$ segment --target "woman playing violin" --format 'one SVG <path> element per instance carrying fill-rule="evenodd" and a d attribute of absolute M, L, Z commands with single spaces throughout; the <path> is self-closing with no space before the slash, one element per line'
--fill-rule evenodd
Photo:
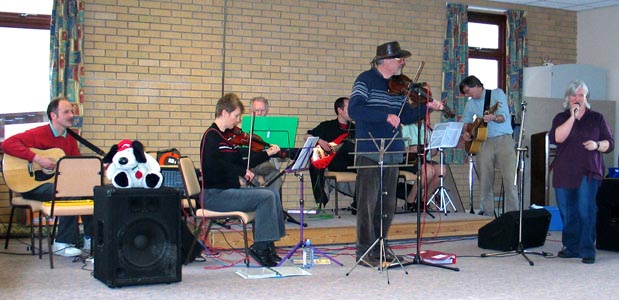
<path fill-rule="evenodd" d="M 241 177 L 248 181 L 254 180 L 254 173 L 248 169 L 237 145 L 233 144 L 228 138 L 230 130 L 236 127 L 240 122 L 244 107 L 238 96 L 232 93 L 227 93 L 216 103 L 215 121 L 204 133 L 201 142 L 201 164 L 203 179 L 203 191 L 202 200 L 205 208 L 217 211 L 233 211 L 256 212 L 254 231 L 254 243 L 250 248 L 250 255 L 262 265 L 270 267 L 276 266 L 281 259 L 276 253 L 274 242 L 285 236 L 284 221 L 279 192 L 266 188 L 241 188 L 239 178 Z M 249 166 L 250 168 L 263 162 L 280 152 L 280 148 L 276 145 L 271 145 L 266 151 L 252 152 Z"/>

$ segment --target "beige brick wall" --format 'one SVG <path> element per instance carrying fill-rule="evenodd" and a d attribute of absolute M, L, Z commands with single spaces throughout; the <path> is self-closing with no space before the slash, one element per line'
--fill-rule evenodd
<path fill-rule="evenodd" d="M 85 58 L 86 68 L 83 136 L 105 149 L 125 138 L 141 140 L 149 150 L 174 147 L 197 162 L 201 135 L 214 119 L 214 105 L 223 92 L 236 92 L 246 103 L 254 96 L 262 95 L 270 100 L 272 115 L 297 115 L 300 119 L 297 144 L 301 143 L 304 132 L 319 122 L 333 117 L 332 104 L 337 97 L 350 94 L 352 83 L 359 73 L 366 70 L 378 44 L 394 40 L 413 53 L 404 74 L 414 74 L 420 61 L 427 63 L 419 80 L 429 82 L 435 94 L 440 92 L 442 45 L 445 27 L 445 2 L 420 0 L 404 1 L 391 0 L 373 1 L 337 0 L 327 1 L 256 1 L 128 0 L 99 0 L 86 2 L 85 27 Z M 540 57 L 549 55 L 558 63 L 574 63 L 576 59 L 576 12 L 526 7 L 528 16 L 529 57 L 531 65 L 538 65 Z M 285 207 L 298 206 L 298 180 L 289 174 L 284 187 Z M 466 166 L 452 166 L 460 192 L 465 199 L 468 194 Z M 473 5 L 521 9 L 525 7 L 484 1 L 460 1 Z M 305 199 L 313 205 L 313 198 L 306 187 Z M 5 200 L 1 213 L 6 213 L 6 193 Z"/>

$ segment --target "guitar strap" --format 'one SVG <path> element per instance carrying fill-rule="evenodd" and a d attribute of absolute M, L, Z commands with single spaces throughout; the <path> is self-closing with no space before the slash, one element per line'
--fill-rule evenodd
<path fill-rule="evenodd" d="M 489 110 L 491 98 L 491 91 L 489 90 L 485 90 L 485 99 L 483 111 L 482 113 L 485 114 L 485 112 Z"/>
<path fill-rule="evenodd" d="M 67 131 L 69 134 L 85 146 L 90 149 L 97 154 L 103 156 L 105 156 L 105 152 L 85 139 L 79 135 L 74 131 L 68 127 Z"/>

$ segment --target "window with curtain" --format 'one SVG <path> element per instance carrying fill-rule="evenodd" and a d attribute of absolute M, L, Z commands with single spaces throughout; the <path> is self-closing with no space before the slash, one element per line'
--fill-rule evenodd
<path fill-rule="evenodd" d="M 4 139 L 4 125 L 40 122 L 44 120 L 46 108 L 50 98 L 49 64 L 50 50 L 49 46 L 50 38 L 50 22 L 53 0 L 21 0 L 19 1 L 0 1 L 0 38 L 3 42 L 3 47 L 0 47 L 0 63 L 3 67 L 3 72 L 0 72 L 0 81 L 3 87 L 3 103 L 11 103 L 11 105 L 0 105 L 0 141 Z"/>

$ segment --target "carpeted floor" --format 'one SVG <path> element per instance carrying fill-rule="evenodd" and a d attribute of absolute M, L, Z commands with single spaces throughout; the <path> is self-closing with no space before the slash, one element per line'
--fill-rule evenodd
<path fill-rule="evenodd" d="M 480 254 L 496 252 L 478 248 L 476 237 L 426 240 L 420 246 L 420 250 L 433 250 L 457 254 L 457 264 L 448 266 L 460 268 L 458 272 L 431 266 L 416 264 L 379 271 L 365 267 L 359 266 L 354 269 L 353 245 L 318 246 L 318 249 L 327 253 L 345 265 L 318 265 L 308 271 L 312 275 L 282 278 L 244 279 L 234 272 L 244 267 L 240 253 L 223 251 L 214 257 L 208 257 L 204 262 L 195 262 L 183 267 L 181 283 L 126 286 L 121 288 L 110 288 L 93 277 L 93 262 L 75 261 L 71 258 L 55 257 L 55 269 L 50 270 L 47 256 L 42 260 L 27 254 L 25 240 L 12 240 L 9 249 L 0 254 L 0 298 L 5 299 L 181 299 L 359 299 L 370 298 L 393 299 L 618 299 L 619 281 L 614 278 L 619 265 L 619 253 L 599 250 L 596 263 L 592 265 L 581 264 L 580 259 L 565 259 L 552 256 L 527 255 L 535 264 L 531 267 L 522 254 L 514 254 L 503 257 L 480 257 Z M 561 248 L 559 232 L 549 232 L 545 245 L 527 251 L 544 251 L 554 255 Z M 390 243 L 396 254 L 415 254 L 417 246 L 414 241 Z M 286 254 L 287 249 L 280 249 L 282 256 Z M 290 260 L 283 265 L 294 266 Z M 293 257 L 300 258 L 300 250 Z"/>

